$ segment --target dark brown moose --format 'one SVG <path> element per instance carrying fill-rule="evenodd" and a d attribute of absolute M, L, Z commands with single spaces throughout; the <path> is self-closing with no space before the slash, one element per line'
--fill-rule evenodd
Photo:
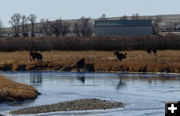
<path fill-rule="evenodd" d="M 34 60 L 41 61 L 42 61 L 43 57 L 43 55 L 41 53 L 30 51 L 30 61 L 36 61 Z"/>

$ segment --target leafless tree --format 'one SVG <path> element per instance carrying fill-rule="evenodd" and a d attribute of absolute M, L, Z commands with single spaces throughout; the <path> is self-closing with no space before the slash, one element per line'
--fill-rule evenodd
<path fill-rule="evenodd" d="M 31 24 L 31 36 L 34 37 L 35 37 L 35 25 L 37 17 L 35 14 L 31 14 L 28 18 Z"/>
<path fill-rule="evenodd" d="M 80 36 L 80 28 L 78 23 L 76 23 L 78 22 L 74 23 L 73 32 L 77 35 L 75 36 Z"/>
<path fill-rule="evenodd" d="M 119 19 L 121 20 L 128 20 L 128 18 L 125 14 L 124 16 Z"/>
<path fill-rule="evenodd" d="M 70 32 L 69 27 L 70 27 L 68 23 L 67 22 L 63 22 L 62 27 L 62 33 L 61 33 L 63 36 L 68 35 L 66 34 Z"/>
<path fill-rule="evenodd" d="M 175 23 L 171 21 L 168 23 L 166 23 L 166 30 L 170 31 L 174 31 L 176 26 L 175 27 Z"/>
<path fill-rule="evenodd" d="M 41 19 L 40 22 L 41 26 L 40 24 L 40 32 L 45 35 L 48 36 L 52 35 L 51 34 L 51 30 L 50 28 L 51 26 L 51 22 L 47 19 Z"/>
<path fill-rule="evenodd" d="M 2 35 L 2 30 L 3 32 L 2 26 L 3 28 L 2 21 L 0 19 L 0 38 Z"/>
<path fill-rule="evenodd" d="M 63 35 L 63 36 L 67 34 L 69 31 L 69 24 L 64 22 L 61 18 L 59 19 L 58 19 L 54 21 L 48 21 L 48 19 L 41 19 L 40 23 L 41 22 L 40 30 L 44 35 L 49 36 L 54 35 L 58 37 L 58 36 Z"/>
<path fill-rule="evenodd" d="M 102 16 L 98 19 L 101 20 L 106 20 L 106 14 L 102 14 Z"/>
<path fill-rule="evenodd" d="M 64 36 L 69 32 L 69 27 L 68 23 L 65 23 L 61 18 L 53 22 L 51 22 L 51 33 L 57 36 L 57 37 L 61 35 Z"/>
<path fill-rule="evenodd" d="M 79 21 L 80 31 L 82 35 L 83 36 L 87 36 L 91 35 L 92 30 L 89 23 L 90 19 L 90 18 L 81 17 L 81 19 Z"/>
<path fill-rule="evenodd" d="M 154 21 L 153 19 L 153 30 L 154 34 L 155 34 L 159 33 L 160 29 L 160 25 L 161 26 L 160 24 L 162 23 L 162 18 L 159 16 L 158 15 Z"/>
<path fill-rule="evenodd" d="M 21 21 L 22 29 L 22 33 L 24 37 L 27 37 L 28 35 L 28 19 L 24 14 L 22 17 L 22 23 Z"/>
<path fill-rule="evenodd" d="M 140 20 L 140 17 L 138 13 L 136 13 L 132 15 L 132 20 Z"/>
<path fill-rule="evenodd" d="M 171 22 L 166 22 L 165 25 L 165 30 L 168 31 L 176 31 L 180 29 L 179 26 L 180 28 L 180 22 L 178 21 L 174 22 L 170 21 Z"/>
<path fill-rule="evenodd" d="M 62 19 L 59 19 L 53 22 L 51 22 L 51 32 L 57 36 L 57 37 L 61 35 L 62 33 Z"/>
<path fill-rule="evenodd" d="M 21 15 L 18 13 L 17 13 L 12 16 L 10 21 L 9 22 L 14 28 L 15 36 L 18 37 L 20 32 L 20 25 Z"/>
<path fill-rule="evenodd" d="M 174 22 L 174 29 L 176 30 L 180 30 L 180 21 L 176 21 L 178 22 Z"/>

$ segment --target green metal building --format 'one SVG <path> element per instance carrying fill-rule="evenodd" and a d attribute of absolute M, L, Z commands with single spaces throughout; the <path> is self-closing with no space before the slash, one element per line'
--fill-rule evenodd
<path fill-rule="evenodd" d="M 123 36 L 132 35 L 151 35 L 153 33 L 152 24 L 152 20 L 96 20 L 94 23 L 94 31 L 96 36 L 100 36 L 113 35 L 119 35 Z"/>

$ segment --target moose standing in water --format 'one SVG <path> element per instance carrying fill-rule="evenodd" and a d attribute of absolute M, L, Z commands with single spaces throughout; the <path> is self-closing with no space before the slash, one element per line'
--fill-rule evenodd
<path fill-rule="evenodd" d="M 116 56 L 120 62 L 122 59 L 126 59 L 126 57 L 127 53 L 123 54 L 118 52 L 119 51 L 115 51 L 114 54 L 114 56 Z"/>
<path fill-rule="evenodd" d="M 37 58 L 37 61 L 42 61 L 43 57 L 43 55 L 41 53 L 35 52 L 30 51 L 30 61 L 34 61 L 33 60 L 35 61 Z"/>

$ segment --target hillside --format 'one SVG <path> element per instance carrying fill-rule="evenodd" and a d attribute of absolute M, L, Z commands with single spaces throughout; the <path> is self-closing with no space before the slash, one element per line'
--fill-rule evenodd
<path fill-rule="evenodd" d="M 170 14 L 168 15 L 159 15 L 145 16 L 140 16 L 140 19 L 156 19 L 156 17 L 159 17 L 163 19 L 161 20 L 165 23 L 170 22 L 176 22 L 180 21 L 180 14 Z M 123 17 L 111 17 L 107 19 L 115 20 L 118 20 L 122 18 Z M 131 16 L 127 16 L 127 17 L 130 21 L 131 17 Z"/>

